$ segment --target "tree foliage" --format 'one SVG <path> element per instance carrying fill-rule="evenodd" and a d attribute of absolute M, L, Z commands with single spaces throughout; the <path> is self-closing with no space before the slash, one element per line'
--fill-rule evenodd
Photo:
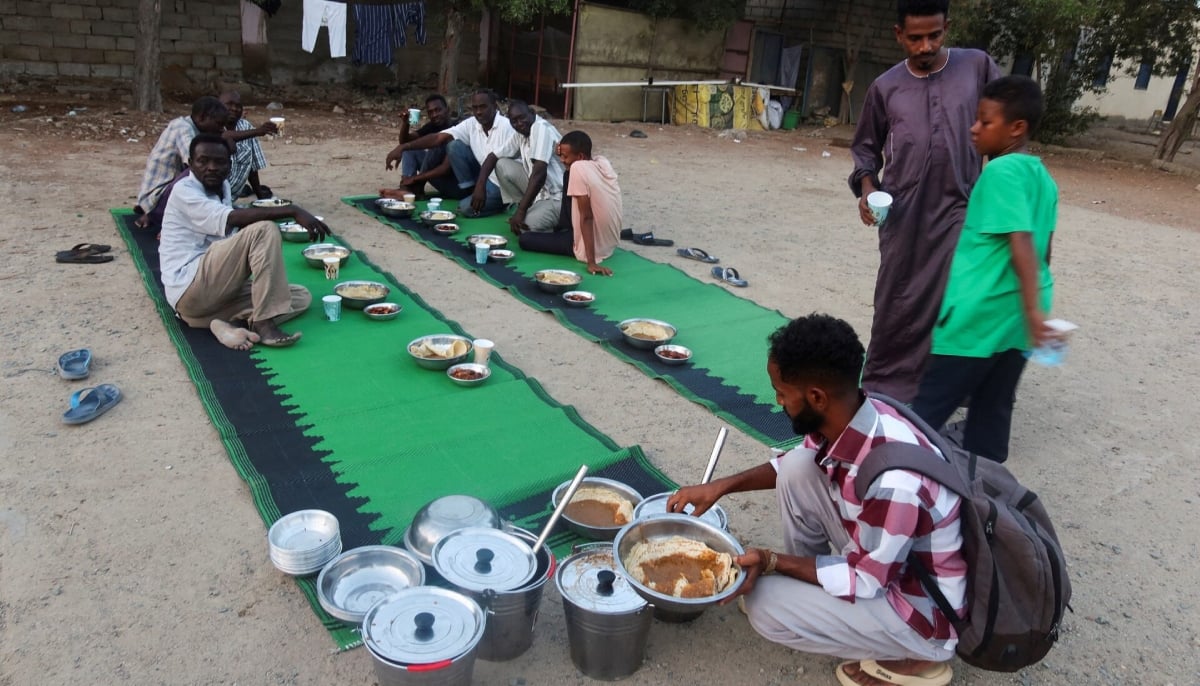
<path fill-rule="evenodd" d="M 1150 64 L 1155 75 L 1173 74 L 1196 52 L 1196 22 L 1200 20 L 1200 6 L 1193 0 L 971 0 L 957 6 L 952 17 L 959 42 L 984 48 L 997 59 L 1033 59 L 1036 76 L 1044 87 L 1047 110 L 1039 136 L 1044 141 L 1054 141 L 1086 129 L 1097 117 L 1096 112 L 1076 107 L 1077 98 L 1086 91 L 1103 91 L 1104 85 L 1096 77 L 1116 63 L 1133 72 L 1144 62 Z"/>
<path fill-rule="evenodd" d="M 745 0 L 629 0 L 628 7 L 654 17 L 666 17 L 677 18 L 692 22 L 702 29 L 715 29 L 727 27 L 740 18 L 745 6 Z"/>

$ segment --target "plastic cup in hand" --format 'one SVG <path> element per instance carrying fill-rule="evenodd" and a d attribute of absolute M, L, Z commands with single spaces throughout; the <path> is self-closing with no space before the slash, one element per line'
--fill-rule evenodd
<path fill-rule="evenodd" d="M 477 241 L 475 244 L 475 255 L 477 264 L 483 264 L 487 263 L 491 247 L 490 245 L 483 241 Z"/>
<path fill-rule="evenodd" d="M 276 135 L 282 135 L 285 124 L 285 117 L 273 117 L 268 120 L 275 125 L 277 129 Z"/>
<path fill-rule="evenodd" d="M 1029 360 L 1037 364 L 1050 367 L 1059 366 L 1064 362 L 1071 333 L 1079 327 L 1071 322 L 1060 319 L 1045 320 L 1045 325 L 1055 332 L 1050 340 L 1036 347 L 1028 353 Z"/>
<path fill-rule="evenodd" d="M 474 363 L 484 365 L 488 365 L 492 351 L 494 347 L 494 342 L 487 339 L 475 339 L 472 343 L 474 350 Z"/>
<path fill-rule="evenodd" d="M 893 202 L 892 195 L 882 191 L 876 191 L 871 193 L 867 197 L 867 201 L 868 205 L 875 217 L 875 221 L 876 226 L 882 226 Z"/>
<path fill-rule="evenodd" d="M 325 315 L 329 321 L 340 321 L 342 297 L 338 295 L 325 295 L 322 299 Z"/>
<path fill-rule="evenodd" d="M 419 123 L 421 114 L 421 110 L 413 108 L 408 110 L 408 120 L 410 125 L 413 126 L 417 125 Z"/>
<path fill-rule="evenodd" d="M 338 276 L 340 264 L 340 258 L 335 256 L 331 256 L 323 258 L 326 278 L 331 280 L 337 278 Z"/>

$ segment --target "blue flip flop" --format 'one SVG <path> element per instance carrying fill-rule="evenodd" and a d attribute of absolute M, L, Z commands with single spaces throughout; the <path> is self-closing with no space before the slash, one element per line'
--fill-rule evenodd
<path fill-rule="evenodd" d="M 736 269 L 732 267 L 713 267 L 711 272 L 714 277 L 723 281 L 733 286 L 740 287 L 744 287 L 748 286 L 748 281 L 742 279 Z"/>
<path fill-rule="evenodd" d="M 710 255 L 702 249 L 692 247 L 690 248 L 678 248 L 676 252 L 680 256 L 689 259 L 711 264 L 715 264 L 719 262 L 719 258 Z"/>
<path fill-rule="evenodd" d="M 93 388 L 82 389 L 71 396 L 70 403 L 71 407 L 63 416 L 63 422 L 67 424 L 82 424 L 92 421 L 119 403 L 122 398 L 122 394 L 119 388 L 112 384 L 102 384 Z"/>
<path fill-rule="evenodd" d="M 59 357 L 57 364 L 58 373 L 63 379 L 72 380 L 77 380 L 85 378 L 90 375 L 90 366 L 92 359 L 92 354 L 89 348 L 84 348 L 66 352 Z"/>

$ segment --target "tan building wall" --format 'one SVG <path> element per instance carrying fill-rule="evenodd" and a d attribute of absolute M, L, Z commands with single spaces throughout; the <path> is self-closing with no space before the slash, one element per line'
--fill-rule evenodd
<path fill-rule="evenodd" d="M 1105 91 L 1101 93 L 1083 93 L 1077 104 L 1081 107 L 1093 107 L 1103 116 L 1114 119 L 1137 121 L 1148 121 L 1156 110 L 1165 110 L 1176 78 L 1174 74 L 1167 76 L 1154 76 L 1150 78 L 1146 90 L 1135 89 L 1136 74 L 1132 75 L 1127 72 L 1128 65 L 1114 64 Z M 1186 97 L 1200 67 L 1200 53 L 1192 61 L 1192 65 L 1180 101 L 1180 105 Z"/>
<path fill-rule="evenodd" d="M 580 10 L 575 49 L 575 82 L 586 83 L 645 81 L 650 78 L 657 80 L 703 80 L 716 78 L 725 42 L 725 31 L 702 31 L 683 21 L 668 19 L 657 20 L 636 12 L 584 3 Z M 584 120 L 640 120 L 643 112 L 643 90 L 637 86 L 582 88 L 576 90 L 573 105 L 574 118 Z M 659 94 L 651 94 L 648 98 L 649 117 L 656 119 L 660 113 Z"/>

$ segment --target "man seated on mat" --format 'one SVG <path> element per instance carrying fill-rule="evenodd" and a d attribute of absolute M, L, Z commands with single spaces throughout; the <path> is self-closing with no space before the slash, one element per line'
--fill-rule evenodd
<path fill-rule="evenodd" d="M 398 146 L 387 156 L 387 165 L 390 170 L 406 150 L 424 150 L 444 145 L 460 191 L 467 195 L 460 201 L 459 214 L 466 217 L 483 217 L 495 214 L 504 208 L 498 180 L 494 172 L 495 160 L 516 156 L 518 152 L 513 138 L 515 134 L 507 117 L 498 113 L 495 94 L 489 89 L 480 89 L 471 97 L 470 106 L 472 116 L 443 131 L 424 136 Z M 489 161 L 492 152 L 496 156 Z"/>
<path fill-rule="evenodd" d="M 447 153 L 447 145 L 442 145 L 422 150 L 401 150 L 400 146 L 422 137 L 443 131 L 458 123 L 451 116 L 448 104 L 441 94 L 432 94 L 426 98 L 425 109 L 428 122 L 414 133 L 410 132 L 410 124 L 406 111 L 401 123 L 399 137 L 399 146 L 388 155 L 388 169 L 393 169 L 393 153 L 399 150 L 400 167 L 402 176 L 398 189 L 380 189 L 380 196 L 401 199 L 407 192 L 419 197 L 423 196 L 426 184 L 430 183 L 443 198 L 460 198 L 465 194 L 459 190 Z"/>
<path fill-rule="evenodd" d="M 561 138 L 560 132 L 547 120 L 536 115 L 524 101 L 514 100 L 509 103 L 508 118 L 516 134 L 515 138 L 519 152 L 519 158 L 505 158 L 494 161 L 504 203 L 517 203 L 515 211 L 508 222 L 514 234 L 520 234 L 525 231 L 548 232 L 557 230 L 562 202 L 563 178 L 564 167 L 556 154 L 556 147 Z"/>
<path fill-rule="evenodd" d="M 566 196 L 571 202 L 570 214 L 572 231 L 561 230 L 549 233 L 523 232 L 518 238 L 521 249 L 536 252 L 570 255 L 585 263 L 589 274 L 611 275 L 613 270 L 598 264 L 612 255 L 619 241 L 622 219 L 622 201 L 616 173 L 607 159 L 602 156 L 592 157 L 592 140 L 583 131 L 571 131 L 563 136 L 558 147 L 558 156 L 565 169 Z"/>
<path fill-rule="evenodd" d="M 259 199 L 269 198 L 273 196 L 271 189 L 260 182 L 258 171 L 268 166 L 257 137 L 278 133 L 277 125 L 268 121 L 256 127 L 242 116 L 244 111 L 239 92 L 230 90 L 221 94 L 219 99 L 229 112 L 229 116 L 225 123 L 223 134 L 225 138 L 235 144 L 229 183 L 235 197 L 242 197 L 252 192 Z M 248 183 L 250 192 L 245 189 Z"/>
<path fill-rule="evenodd" d="M 204 96 L 194 102 L 190 116 L 182 116 L 171 121 L 160 135 L 148 156 L 135 210 L 140 216 L 136 223 L 141 228 L 148 228 L 148 219 L 145 215 L 154 209 L 164 189 L 184 168 L 188 159 L 189 144 L 198 133 L 218 134 L 222 132 L 224 124 L 228 117 L 228 112 L 218 99 L 210 96 Z"/>
<path fill-rule="evenodd" d="M 836 667 L 836 678 L 843 686 L 905 683 L 944 686 L 953 678 L 949 663 L 958 640 L 953 627 L 931 599 L 907 559 L 920 560 L 956 613 L 964 611 L 967 565 L 961 553 L 960 498 L 931 479 L 905 469 L 884 472 L 867 489 L 862 503 L 854 501 L 857 468 L 875 445 L 899 441 L 933 449 L 924 435 L 889 405 L 866 397 L 859 384 L 865 349 L 848 323 L 826 315 L 814 314 L 794 320 L 770 335 L 767 370 L 778 401 L 805 442 L 788 453 L 733 476 L 681 489 L 668 500 L 668 511 L 681 512 L 690 502 L 699 516 L 727 493 L 775 489 L 783 522 L 784 551 L 750 548 L 736 560 L 747 576 L 741 591 L 750 625 L 767 639 L 804 652 L 838 656 L 850 660 Z"/>
<path fill-rule="evenodd" d="M 302 337 L 299 331 L 288 335 L 278 325 L 306 311 L 312 299 L 307 289 L 287 282 L 278 227 L 272 220 L 292 217 L 308 230 L 311 240 L 324 239 L 330 232 L 325 224 L 297 205 L 233 210 L 228 178 L 231 164 L 230 144 L 219 135 L 200 134 L 191 141 L 189 156 L 190 174 L 175 185 L 164 214 L 159 251 L 162 281 L 168 302 L 189 326 L 210 329 L 222 344 L 233 349 L 247 350 L 257 343 L 272 347 L 290 346 Z"/>

